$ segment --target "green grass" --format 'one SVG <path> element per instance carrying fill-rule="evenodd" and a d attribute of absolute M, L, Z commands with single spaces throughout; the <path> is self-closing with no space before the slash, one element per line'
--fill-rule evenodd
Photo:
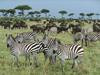
<path fill-rule="evenodd" d="M 36 68 L 32 66 L 24 66 L 24 58 L 22 57 L 20 57 L 20 64 L 21 66 L 19 68 L 15 66 L 12 66 L 12 55 L 11 57 L 9 49 L 7 49 L 6 44 L 6 34 L 13 34 L 14 36 L 18 33 L 30 31 L 31 30 L 26 29 L 28 30 L 21 29 L 23 30 L 11 30 L 5 29 L 7 30 L 0 28 L 0 75 L 63 75 L 61 71 L 61 68 L 59 60 L 57 58 L 57 63 L 54 65 L 50 65 L 48 61 L 45 64 L 44 59 L 44 57 L 42 53 L 38 55 L 38 61 L 40 62 L 40 66 Z M 65 65 L 64 66 L 65 71 L 65 75 L 100 75 L 100 42 L 98 41 L 94 43 L 91 43 L 89 47 L 85 48 L 87 47 L 84 47 L 85 51 L 83 59 L 83 63 L 82 66 L 81 64 L 79 68 L 71 70 L 73 69 L 71 69 L 72 61 L 70 60 L 66 61 Z M 61 40 L 62 42 L 67 44 L 68 43 L 72 43 L 72 38 L 70 33 L 59 33 L 61 34 L 53 35 L 53 37 L 55 37 Z"/>

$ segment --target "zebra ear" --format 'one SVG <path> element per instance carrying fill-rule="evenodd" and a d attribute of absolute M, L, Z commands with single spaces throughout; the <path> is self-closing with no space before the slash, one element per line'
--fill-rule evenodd
<path fill-rule="evenodd" d="M 46 38 L 48 35 L 46 31 L 45 32 L 43 38 L 43 39 L 47 39 Z"/>
<path fill-rule="evenodd" d="M 11 38 L 15 41 L 15 39 L 12 34 L 10 34 L 8 35 L 12 37 Z"/>

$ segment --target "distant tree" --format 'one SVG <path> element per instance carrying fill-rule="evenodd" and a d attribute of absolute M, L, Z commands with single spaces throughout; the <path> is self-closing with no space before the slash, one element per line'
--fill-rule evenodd
<path fill-rule="evenodd" d="M 58 12 L 62 15 L 62 18 L 64 18 L 64 15 L 68 13 L 66 12 L 68 11 L 62 10 Z"/>
<path fill-rule="evenodd" d="M 7 12 L 8 14 L 9 12 L 10 16 L 14 16 L 16 12 L 15 9 L 8 9 Z"/>
<path fill-rule="evenodd" d="M 85 16 L 85 14 L 83 13 L 78 14 L 80 15 L 82 19 L 86 19 L 84 18 Z"/>
<path fill-rule="evenodd" d="M 18 12 L 18 16 L 22 16 L 24 14 L 22 12 Z"/>
<path fill-rule="evenodd" d="M 70 16 L 68 17 L 73 18 L 74 13 L 71 13 L 67 15 Z"/>
<path fill-rule="evenodd" d="M 90 13 L 86 14 L 88 17 L 88 19 L 92 19 L 92 16 L 95 14 L 93 13 Z"/>
<path fill-rule="evenodd" d="M 34 13 L 36 17 L 36 18 L 40 17 L 40 14 L 42 14 L 38 11 L 34 11 Z"/>
<path fill-rule="evenodd" d="M 42 9 L 40 12 L 46 15 L 45 16 L 47 19 L 47 15 L 50 11 L 47 9 Z"/>
<path fill-rule="evenodd" d="M 7 16 L 7 14 L 8 14 L 6 9 L 0 9 L 0 11 L 2 14 L 2 16 Z"/>
<path fill-rule="evenodd" d="M 34 15 L 35 13 L 32 11 L 31 11 L 27 14 L 30 15 L 32 16 L 30 17 L 34 17 Z"/>
<path fill-rule="evenodd" d="M 24 15 L 24 11 L 27 10 L 33 9 L 29 6 L 27 5 L 19 5 L 14 8 L 18 10 L 19 10 L 23 13 L 21 14 Z"/>

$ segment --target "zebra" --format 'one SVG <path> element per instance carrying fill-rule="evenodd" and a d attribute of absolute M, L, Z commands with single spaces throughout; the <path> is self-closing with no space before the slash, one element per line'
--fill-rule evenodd
<path fill-rule="evenodd" d="M 37 65 L 35 66 L 38 66 L 37 57 L 35 56 L 39 53 L 45 51 L 43 50 L 47 50 L 46 46 L 41 42 L 36 43 L 38 42 L 28 43 L 17 43 L 12 35 L 10 35 L 12 34 L 8 35 L 6 42 L 7 40 L 7 47 L 10 48 L 11 54 L 12 55 L 13 55 L 15 59 L 16 59 L 15 64 L 17 64 L 18 67 L 19 65 L 18 66 L 19 61 L 19 57 L 20 55 L 24 55 L 26 59 L 26 62 L 28 59 L 30 63 L 30 57 L 29 59 L 30 55 L 32 55 L 34 60 L 36 60 L 33 62 Z"/>
<path fill-rule="evenodd" d="M 15 36 L 15 41 L 19 43 L 24 43 L 31 40 L 32 42 L 32 40 L 36 41 L 36 33 L 34 32 L 25 32 L 23 33 L 17 34 L 16 38 Z"/>
<path fill-rule="evenodd" d="M 83 46 L 85 35 L 83 33 L 79 32 L 75 34 L 73 34 L 73 41 L 75 45 L 78 41 L 81 41 L 81 45 Z"/>
<path fill-rule="evenodd" d="M 58 41 L 57 40 L 59 39 L 55 38 L 51 38 L 47 36 L 49 35 L 45 34 L 42 40 L 42 41 L 46 46 L 46 47 L 49 49 L 44 51 L 45 62 L 49 57 L 49 60 L 51 64 L 55 64 L 56 62 L 56 58 L 57 57 L 53 56 L 54 52 L 54 50 L 56 50 L 58 46 Z"/>
<path fill-rule="evenodd" d="M 57 55 L 59 59 L 60 59 L 62 67 L 62 71 L 64 71 L 64 68 L 63 68 L 65 60 L 69 59 L 72 60 L 73 60 L 72 68 L 75 68 L 73 67 L 78 66 L 79 62 L 83 61 L 81 60 L 84 54 L 84 50 L 82 46 L 79 44 L 66 44 L 68 45 L 64 44 L 63 45 L 60 41 L 58 48 L 55 52 L 54 54 L 56 57 Z"/>
<path fill-rule="evenodd" d="M 89 45 L 89 42 L 94 42 L 100 40 L 100 34 L 98 33 L 89 33 L 85 35 L 85 44 L 86 46 Z"/>
<path fill-rule="evenodd" d="M 77 32 L 76 34 L 73 34 L 73 40 L 75 45 L 78 41 L 81 41 L 81 46 L 82 44 L 82 47 L 85 42 L 86 35 L 91 32 L 93 32 L 89 30 L 91 29 L 82 28 L 81 32 Z"/>

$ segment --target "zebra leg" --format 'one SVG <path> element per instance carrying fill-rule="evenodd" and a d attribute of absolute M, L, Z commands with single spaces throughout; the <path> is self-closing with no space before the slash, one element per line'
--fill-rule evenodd
<path fill-rule="evenodd" d="M 14 56 L 15 61 L 14 64 L 18 66 L 16 67 L 19 67 L 19 62 L 18 57 L 19 56 L 15 55 Z"/>
<path fill-rule="evenodd" d="M 78 65 L 78 61 L 76 59 L 75 61 L 75 67 L 79 66 Z"/>
<path fill-rule="evenodd" d="M 50 64 L 53 64 L 54 60 L 53 56 L 51 55 L 49 58 Z"/>
<path fill-rule="evenodd" d="M 75 64 L 75 60 L 73 60 L 72 68 L 74 68 Z"/>
<path fill-rule="evenodd" d="M 30 66 L 31 64 L 30 59 L 30 55 L 28 55 L 28 62 Z"/>
<path fill-rule="evenodd" d="M 78 61 L 78 56 L 76 56 L 73 60 L 72 68 L 73 68 L 78 65 L 77 59 Z"/>
<path fill-rule="evenodd" d="M 53 52 L 49 57 L 50 64 L 55 64 L 56 60 L 56 56 Z"/>
<path fill-rule="evenodd" d="M 51 63 L 54 64 L 56 63 L 56 55 L 54 53 L 51 57 Z"/>
<path fill-rule="evenodd" d="M 64 61 L 66 61 L 61 59 L 60 62 L 61 64 L 62 72 L 64 72 Z"/>
<path fill-rule="evenodd" d="M 78 66 L 78 64 L 77 60 L 73 60 L 72 68 L 73 70 L 73 68 Z"/>
<path fill-rule="evenodd" d="M 25 64 L 26 62 L 25 66 L 29 64 L 30 65 L 31 64 L 30 61 L 30 56 L 31 55 L 27 54 L 25 56 Z"/>
<path fill-rule="evenodd" d="M 45 51 L 46 52 L 42 52 L 44 53 L 45 61 L 46 62 L 49 57 L 50 65 L 52 62 L 52 55 L 49 55 L 49 53 Z"/>
<path fill-rule="evenodd" d="M 39 65 L 38 61 L 37 60 L 37 53 L 33 53 L 33 58 L 35 66 L 36 67 L 40 66 Z"/>
<path fill-rule="evenodd" d="M 52 56 L 50 56 L 49 59 L 49 64 L 52 64 Z"/>
<path fill-rule="evenodd" d="M 44 50 L 43 54 L 44 52 L 45 62 L 46 62 L 48 58 L 48 56 L 46 52 Z"/>
<path fill-rule="evenodd" d="M 77 71 L 79 69 L 78 66 L 78 61 L 75 59 L 74 58 L 72 66 L 73 72 Z"/>

